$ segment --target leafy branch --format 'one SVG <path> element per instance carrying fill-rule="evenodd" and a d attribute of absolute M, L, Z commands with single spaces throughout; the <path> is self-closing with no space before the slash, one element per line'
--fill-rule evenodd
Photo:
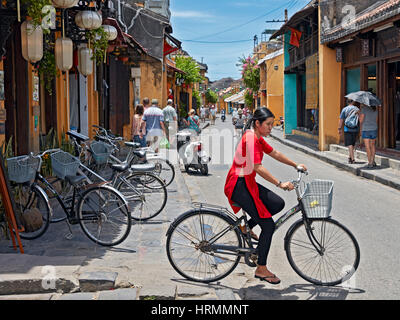
<path fill-rule="evenodd" d="M 108 47 L 108 36 L 105 30 L 101 27 L 100 28 L 93 30 L 87 31 L 87 37 L 90 43 L 89 47 L 92 47 L 93 53 L 93 55 L 92 60 L 96 60 L 97 65 L 98 65 L 104 61 L 106 55 L 106 51 Z"/>

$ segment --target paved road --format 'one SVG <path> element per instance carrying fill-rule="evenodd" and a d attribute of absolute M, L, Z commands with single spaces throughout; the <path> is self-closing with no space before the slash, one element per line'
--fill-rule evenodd
<path fill-rule="evenodd" d="M 288 227 L 296 220 L 291 220 L 275 233 L 269 259 L 269 268 L 283 280 L 280 285 L 274 286 L 260 282 L 252 277 L 254 270 L 246 266 L 242 267 L 249 280 L 242 289 L 237 292 L 242 299 L 399 299 L 400 293 L 400 274 L 398 270 L 398 254 L 400 247 L 400 239 L 398 228 L 400 221 L 399 211 L 400 197 L 400 192 L 373 181 L 358 177 L 282 144 L 270 138 L 266 139 L 275 148 L 297 162 L 306 164 L 309 169 L 310 174 L 307 179 L 332 179 L 335 183 L 332 216 L 341 222 L 351 230 L 358 240 L 361 250 L 361 260 L 359 268 L 355 276 L 342 287 L 328 288 L 322 288 L 311 285 L 303 280 L 292 270 L 287 261 L 283 247 L 283 239 Z M 230 162 L 225 159 L 219 161 L 213 157 L 213 161 L 210 166 L 210 174 L 206 177 L 196 174 L 184 176 L 194 199 L 228 207 L 228 203 L 223 193 L 223 187 Z M 220 145 L 221 150 L 227 149 L 227 130 L 231 130 L 233 136 L 233 129 L 229 117 L 224 124 L 218 119 L 215 126 L 211 126 L 209 132 L 203 137 L 204 143 L 215 148 L 215 144 L 211 140 L 219 140 L 226 143 Z M 295 178 L 297 172 L 265 155 L 263 164 L 274 175 L 282 181 L 287 181 Z M 284 211 L 289 209 L 295 204 L 296 200 L 294 192 L 290 193 L 279 190 L 267 182 L 257 181 L 270 188 L 285 199 L 286 205 Z M 218 131 L 223 132 L 224 138 L 218 137 Z"/>

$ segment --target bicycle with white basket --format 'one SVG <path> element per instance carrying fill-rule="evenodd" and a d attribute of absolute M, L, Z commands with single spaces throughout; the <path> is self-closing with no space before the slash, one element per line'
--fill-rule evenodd
<path fill-rule="evenodd" d="M 345 226 L 330 217 L 332 205 L 333 187 L 333 181 L 323 180 L 315 180 L 307 184 L 303 193 L 300 189 L 303 175 L 309 173 L 298 167 L 298 179 L 292 182 L 295 187 L 298 204 L 288 211 L 275 221 L 275 231 L 297 213 L 302 212 L 302 218 L 292 224 L 284 238 L 284 247 L 290 265 L 298 275 L 307 281 L 316 285 L 333 286 L 344 282 L 351 278 L 357 269 L 360 261 L 360 250 L 356 238 Z M 185 212 L 172 223 L 167 232 L 167 239 L 166 246 L 168 258 L 174 269 L 181 275 L 189 280 L 207 283 L 220 280 L 230 274 L 236 268 L 242 256 L 249 267 L 256 267 L 257 252 L 251 237 L 246 214 L 239 218 L 227 209 L 223 207 L 201 203 L 193 203 L 194 209 Z M 243 221 L 245 225 L 245 234 L 239 227 Z"/>

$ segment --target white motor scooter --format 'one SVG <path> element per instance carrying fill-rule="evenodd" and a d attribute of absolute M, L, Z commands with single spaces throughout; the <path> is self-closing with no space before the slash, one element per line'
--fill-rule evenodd
<path fill-rule="evenodd" d="M 208 163 L 212 160 L 203 149 L 203 145 L 201 141 L 197 141 L 193 139 L 195 133 L 187 129 L 185 129 L 176 133 L 177 137 L 177 143 L 178 153 L 180 158 L 183 162 L 185 169 L 189 174 L 190 168 L 200 171 L 202 175 L 208 175 Z"/>

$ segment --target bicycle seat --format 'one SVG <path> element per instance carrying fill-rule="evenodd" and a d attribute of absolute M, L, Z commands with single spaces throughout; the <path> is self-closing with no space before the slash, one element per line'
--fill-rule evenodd
<path fill-rule="evenodd" d="M 87 178 L 83 175 L 79 175 L 71 176 L 73 175 L 69 175 L 65 177 L 65 180 L 72 185 L 76 185 L 80 183 L 81 182 Z"/>
<path fill-rule="evenodd" d="M 140 158 L 144 158 L 146 156 L 146 152 L 145 151 L 141 151 L 133 150 L 133 154 L 139 157 Z"/>
<path fill-rule="evenodd" d="M 89 137 L 86 136 L 77 132 L 73 131 L 68 131 L 67 134 L 68 135 L 71 137 L 75 138 L 76 139 L 78 143 L 84 142 L 89 140 Z"/>
<path fill-rule="evenodd" d="M 120 172 L 122 172 L 126 171 L 129 167 L 129 163 L 123 163 L 121 164 L 114 164 L 111 166 L 113 170 Z"/>
<path fill-rule="evenodd" d="M 131 169 L 135 172 L 146 172 L 153 171 L 155 168 L 155 164 L 153 163 L 147 163 L 143 164 L 135 164 L 131 166 Z"/>
<path fill-rule="evenodd" d="M 126 141 L 125 144 L 126 146 L 137 149 L 138 147 L 139 149 L 141 145 L 139 144 L 141 143 L 131 142 Z"/>

